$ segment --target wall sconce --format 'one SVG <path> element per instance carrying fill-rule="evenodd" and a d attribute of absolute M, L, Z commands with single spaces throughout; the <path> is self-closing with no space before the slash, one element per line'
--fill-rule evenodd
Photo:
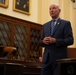
<path fill-rule="evenodd" d="M 74 3 L 72 3 L 74 9 L 76 9 L 76 0 L 70 0 Z"/>
<path fill-rule="evenodd" d="M 71 0 L 73 3 L 76 2 L 76 0 Z"/>

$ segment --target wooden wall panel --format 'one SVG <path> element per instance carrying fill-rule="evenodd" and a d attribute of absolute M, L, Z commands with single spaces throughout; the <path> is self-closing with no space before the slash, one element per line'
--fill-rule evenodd
<path fill-rule="evenodd" d="M 68 58 L 76 58 L 76 48 L 68 48 Z"/>
<path fill-rule="evenodd" d="M 39 43 L 41 35 L 42 25 L 37 23 L 32 22 L 23 20 L 18 18 L 13 17 L 2 14 L 0 14 L 0 42 L 5 46 L 14 46 L 18 48 L 18 53 L 16 58 L 15 59 L 15 60 L 30 61 L 37 62 L 38 61 L 38 57 L 39 57 L 41 52 L 39 51 L 43 51 L 40 49 L 42 49 L 39 45 Z"/>

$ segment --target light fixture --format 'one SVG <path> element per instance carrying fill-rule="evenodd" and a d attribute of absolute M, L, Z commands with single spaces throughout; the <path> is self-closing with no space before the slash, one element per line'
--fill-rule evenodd
<path fill-rule="evenodd" d="M 70 0 L 74 3 L 72 3 L 74 9 L 76 9 L 76 0 Z"/>
<path fill-rule="evenodd" d="M 73 3 L 76 2 L 76 0 L 71 0 Z"/>

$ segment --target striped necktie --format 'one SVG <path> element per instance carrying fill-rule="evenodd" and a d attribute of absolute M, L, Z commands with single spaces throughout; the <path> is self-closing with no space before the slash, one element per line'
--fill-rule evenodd
<path fill-rule="evenodd" d="M 55 25 L 55 20 L 53 20 L 51 26 L 51 34 L 52 36 L 53 32 Z"/>

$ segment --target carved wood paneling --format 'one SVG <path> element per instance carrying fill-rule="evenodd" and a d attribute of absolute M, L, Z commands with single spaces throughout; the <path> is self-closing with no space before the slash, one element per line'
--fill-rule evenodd
<path fill-rule="evenodd" d="M 6 15 L 0 14 L 0 44 L 4 45 L 5 46 L 13 46 L 17 47 L 18 51 L 17 54 L 17 58 L 16 56 L 15 60 L 28 61 L 32 61 L 37 62 L 38 60 L 39 54 L 40 56 L 41 47 L 39 46 L 39 42 L 41 34 L 42 25 L 35 23 L 27 21 L 12 17 Z"/>

